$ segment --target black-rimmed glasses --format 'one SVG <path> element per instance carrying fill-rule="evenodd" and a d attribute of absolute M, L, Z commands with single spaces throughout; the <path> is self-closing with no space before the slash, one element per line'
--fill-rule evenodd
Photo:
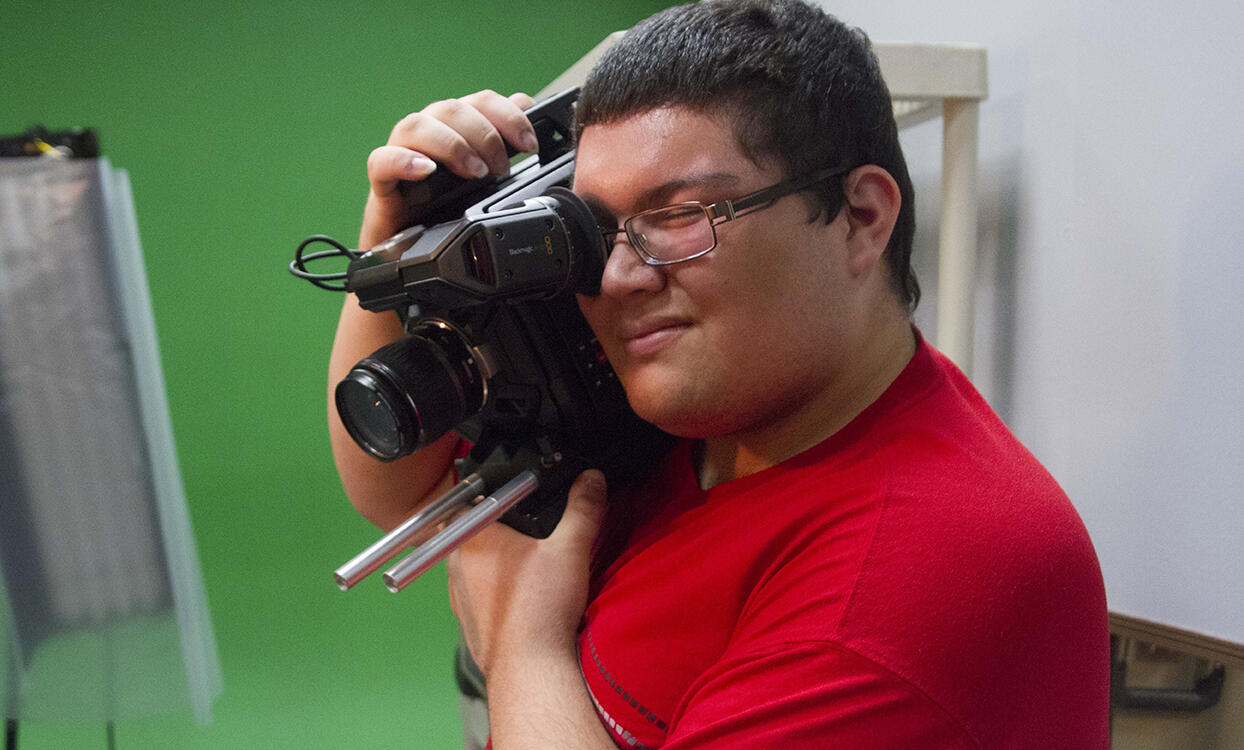
<path fill-rule="evenodd" d="M 770 207 L 782 197 L 805 190 L 824 180 L 848 172 L 847 168 L 835 167 L 783 181 L 732 200 L 725 200 L 707 205 L 698 201 L 683 202 L 644 211 L 627 218 L 620 229 L 601 231 L 607 239 L 625 232 L 634 251 L 647 265 L 670 265 L 703 256 L 715 248 L 717 241 L 715 226 Z"/>

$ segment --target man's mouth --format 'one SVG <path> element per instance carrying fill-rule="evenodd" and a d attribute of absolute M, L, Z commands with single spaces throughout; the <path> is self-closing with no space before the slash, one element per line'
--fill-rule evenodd
<path fill-rule="evenodd" d="M 642 356 L 654 354 L 664 348 L 686 330 L 690 324 L 682 319 L 667 317 L 656 317 L 643 319 L 622 329 L 620 336 L 627 353 L 633 356 Z"/>

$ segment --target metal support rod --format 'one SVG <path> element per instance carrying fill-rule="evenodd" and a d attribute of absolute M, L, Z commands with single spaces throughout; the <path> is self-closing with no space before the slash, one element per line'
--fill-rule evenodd
<path fill-rule="evenodd" d="M 333 577 L 340 589 L 345 591 L 384 565 L 408 547 L 422 543 L 435 532 L 435 527 L 453 513 L 469 504 L 487 491 L 485 481 L 477 474 L 471 474 L 450 490 L 416 513 L 335 571 Z"/>
<path fill-rule="evenodd" d="M 397 564 L 383 575 L 384 583 L 391 592 L 396 593 L 434 566 L 459 546 L 505 514 L 508 510 L 533 492 L 539 486 L 536 474 L 530 470 L 525 470 L 494 493 L 454 520 L 439 533 Z"/>
<path fill-rule="evenodd" d="M 978 250 L 977 184 L 978 176 L 977 140 L 979 125 L 979 102 L 973 99 L 946 99 L 943 104 L 942 214 L 939 235 L 937 346 L 970 378 L 973 364 L 973 349 L 976 258 Z"/>

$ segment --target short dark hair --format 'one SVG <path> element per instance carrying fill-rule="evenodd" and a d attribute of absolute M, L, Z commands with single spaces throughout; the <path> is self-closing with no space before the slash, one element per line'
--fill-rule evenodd
<path fill-rule="evenodd" d="M 589 75 L 576 106 L 576 137 L 588 125 L 614 122 L 661 106 L 684 106 L 694 110 L 730 116 L 740 149 L 755 162 L 776 158 L 791 176 L 836 166 L 877 165 L 889 172 L 898 184 L 902 198 L 900 212 L 885 254 L 895 289 L 910 313 L 921 295 L 910 261 L 914 231 L 914 193 L 899 141 L 888 90 L 866 34 L 799 0 L 709 0 L 666 9 L 635 26 L 607 51 Z M 826 221 L 833 221 L 842 204 L 841 180 L 815 190 Z"/>

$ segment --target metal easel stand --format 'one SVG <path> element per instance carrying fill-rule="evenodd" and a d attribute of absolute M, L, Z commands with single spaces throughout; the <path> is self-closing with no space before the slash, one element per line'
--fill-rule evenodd
<path fill-rule="evenodd" d="M 902 129 L 940 116 L 943 120 L 942 209 L 939 228 L 937 346 L 970 377 L 973 363 L 975 277 L 978 246 L 978 173 L 979 103 L 988 96 L 986 50 L 979 45 L 879 42 L 873 45 L 891 95 L 898 127 Z"/>

